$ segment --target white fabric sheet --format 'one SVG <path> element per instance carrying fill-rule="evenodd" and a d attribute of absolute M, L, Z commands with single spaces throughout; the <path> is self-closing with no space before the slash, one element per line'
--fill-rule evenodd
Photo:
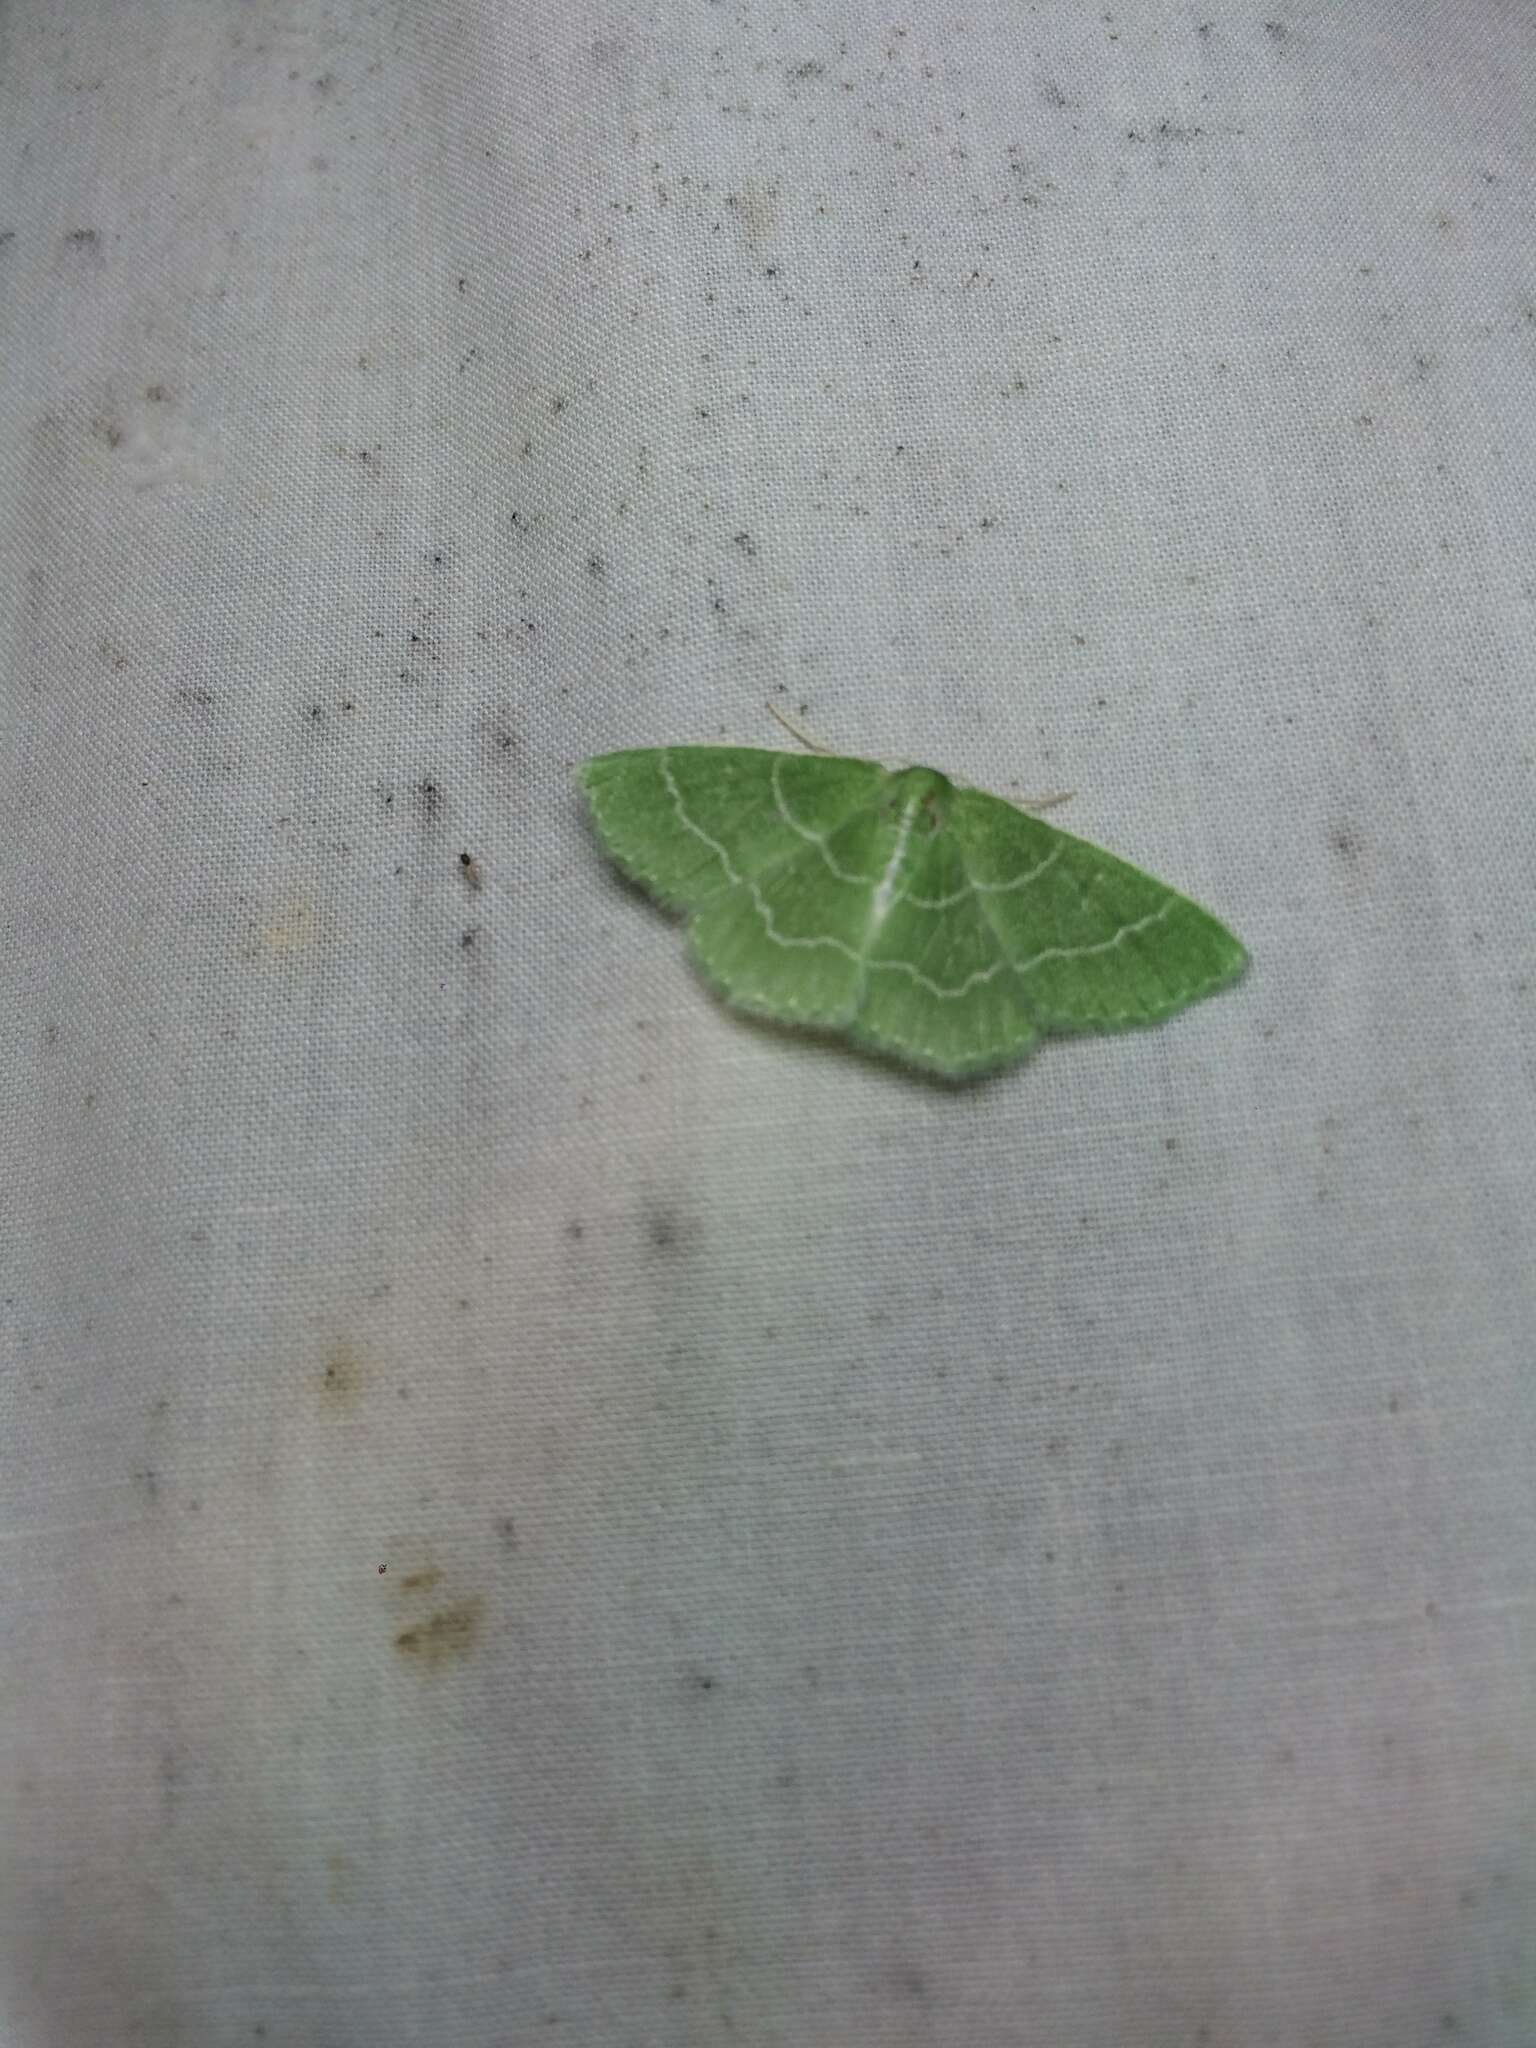
<path fill-rule="evenodd" d="M 1536 13 L 1512 0 L 1124 0 L 400 3 L 15 0 L 0 18 L 0 593 L 4 630 L 0 2040 L 9 2048 L 522 2048 L 1391 2048 L 1536 2044 L 1536 129 Z M 695 980 L 678 929 L 614 878 L 584 827 L 571 770 L 588 753 L 673 740 L 784 745 L 770 702 L 839 751 L 925 762 L 1006 794 L 1074 793 L 1056 820 L 1209 904 L 1252 948 L 1248 979 L 1155 1032 L 1053 1044 L 1019 1071 L 961 1093 L 731 1017 Z"/>

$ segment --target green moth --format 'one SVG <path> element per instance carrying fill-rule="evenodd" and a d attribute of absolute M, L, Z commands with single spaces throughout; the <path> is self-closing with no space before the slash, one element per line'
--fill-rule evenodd
<path fill-rule="evenodd" d="M 620 869 L 661 903 L 688 916 L 691 951 L 705 978 L 733 1007 L 832 1034 L 953 1080 L 994 1070 L 1024 1057 L 1041 1035 L 1155 1023 L 1234 980 L 1248 962 L 1244 946 L 1209 913 L 1140 870 L 988 793 L 957 786 L 933 768 L 890 769 L 867 760 L 724 746 L 684 746 L 620 751 L 586 761 L 578 772 L 598 835 Z"/>

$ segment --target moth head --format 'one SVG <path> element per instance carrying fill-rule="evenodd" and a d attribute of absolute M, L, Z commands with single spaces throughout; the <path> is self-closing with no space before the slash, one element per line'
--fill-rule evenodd
<path fill-rule="evenodd" d="M 910 812 L 912 829 L 925 834 L 942 830 L 947 821 L 949 803 L 955 792 L 948 779 L 936 771 L 921 767 L 911 767 L 893 774 L 887 787 L 885 805 L 889 816 L 895 821 Z"/>

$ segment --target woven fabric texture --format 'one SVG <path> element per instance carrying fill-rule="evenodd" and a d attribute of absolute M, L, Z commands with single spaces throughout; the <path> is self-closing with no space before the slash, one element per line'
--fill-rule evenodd
<path fill-rule="evenodd" d="M 936 1 L 144 1 L 131 8 L 16 0 L 0 16 L 0 968 L 6 1054 L 0 1073 L 0 2044 L 28 2048 L 1372 2048 L 1536 2043 L 1536 176 L 1536 16 L 1523 0 Z M 1211 907 L 1253 952 L 1243 983 L 1153 1032 L 1052 1042 L 1014 1073 L 962 1090 L 728 1014 L 691 973 L 679 929 L 614 874 L 584 822 L 573 769 L 594 752 L 674 741 L 788 746 L 770 704 L 838 752 L 927 764 L 1007 796 L 1072 795 L 1050 816 Z"/>

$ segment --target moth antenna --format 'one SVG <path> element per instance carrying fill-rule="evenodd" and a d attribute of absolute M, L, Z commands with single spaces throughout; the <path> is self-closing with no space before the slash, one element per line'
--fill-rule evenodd
<path fill-rule="evenodd" d="M 831 755 L 834 751 L 813 739 L 799 728 L 772 703 L 768 702 L 765 707 L 775 719 L 795 738 L 811 750 L 826 755 Z"/>

